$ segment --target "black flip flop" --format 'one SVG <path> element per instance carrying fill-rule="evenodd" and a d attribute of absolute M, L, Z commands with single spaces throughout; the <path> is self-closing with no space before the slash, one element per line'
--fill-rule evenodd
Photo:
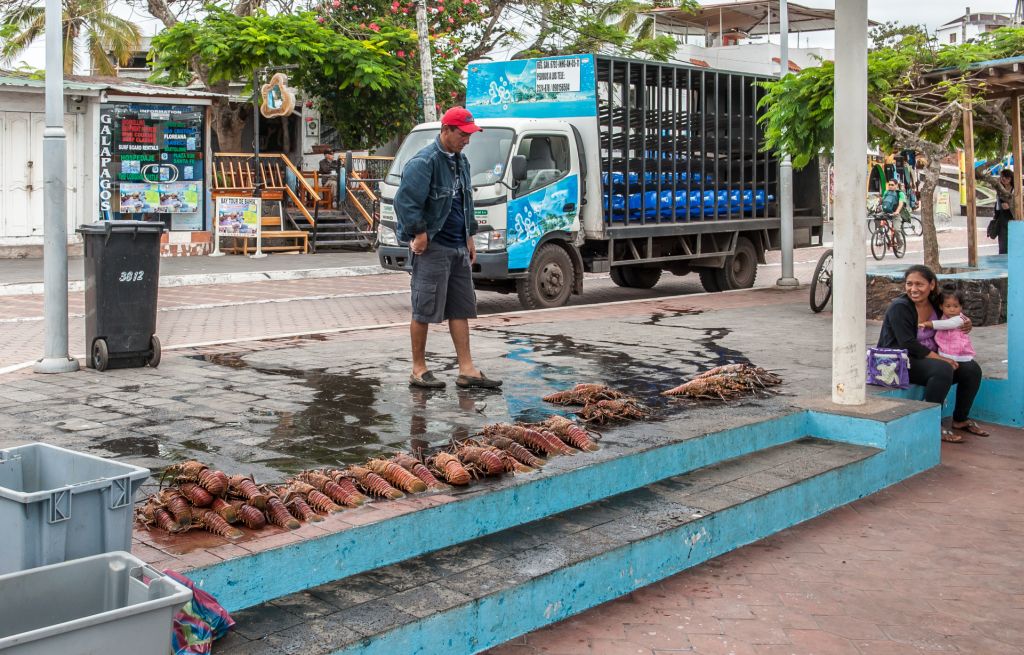
<path fill-rule="evenodd" d="M 441 389 L 446 386 L 445 382 L 436 378 L 431 371 L 428 370 L 420 376 L 410 375 L 409 381 L 409 385 L 413 387 L 432 389 Z"/>
<path fill-rule="evenodd" d="M 471 388 L 494 389 L 501 387 L 503 381 L 488 378 L 481 372 L 480 377 L 476 377 L 463 375 L 459 375 L 456 381 L 456 385 L 461 388 Z"/>

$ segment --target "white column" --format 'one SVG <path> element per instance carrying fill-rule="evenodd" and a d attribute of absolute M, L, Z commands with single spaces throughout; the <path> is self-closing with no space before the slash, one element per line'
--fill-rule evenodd
<path fill-rule="evenodd" d="M 62 41 L 62 0 L 45 0 L 45 115 L 46 125 L 43 137 L 44 199 L 44 354 L 34 367 L 36 373 L 60 373 L 76 371 L 80 368 L 78 361 L 69 357 L 68 342 L 68 278 L 66 208 L 67 148 L 64 124 L 63 58 Z"/>
<path fill-rule="evenodd" d="M 832 398 L 836 404 L 857 405 L 865 403 L 865 351 L 866 329 L 865 316 L 866 286 L 865 209 L 867 121 L 867 0 L 845 0 L 836 3 L 835 98 L 835 204 L 833 290 L 833 353 Z"/>
<path fill-rule="evenodd" d="M 794 274 L 793 179 L 792 161 L 790 153 L 782 153 L 779 175 L 780 215 L 781 277 L 776 281 L 779 287 L 794 287 L 800 285 Z M 789 74 L 789 56 L 788 5 L 787 0 L 780 0 L 780 79 Z"/>

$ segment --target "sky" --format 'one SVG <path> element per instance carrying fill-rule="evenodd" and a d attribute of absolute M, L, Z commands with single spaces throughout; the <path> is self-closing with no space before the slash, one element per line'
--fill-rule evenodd
<path fill-rule="evenodd" d="M 910 24 L 925 24 L 931 33 L 938 26 L 962 16 L 968 6 L 975 12 L 1013 13 L 1016 0 L 868 0 L 868 14 L 870 19 L 881 22 L 894 21 Z M 121 9 L 118 13 L 138 20 L 145 36 L 150 36 L 160 29 L 161 25 L 138 8 L 131 8 L 126 1 L 111 0 L 112 5 Z M 44 43 L 40 40 L 31 46 L 22 60 L 32 66 L 39 68 L 44 66 Z M 819 34 L 806 36 L 811 47 L 831 47 L 831 35 Z M 836 0 L 796 0 L 797 4 L 817 8 L 834 8 Z M 707 0 L 701 4 L 716 4 L 717 0 Z"/>

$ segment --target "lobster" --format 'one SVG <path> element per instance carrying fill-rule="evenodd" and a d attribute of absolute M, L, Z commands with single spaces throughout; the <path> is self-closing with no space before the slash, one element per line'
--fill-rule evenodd
<path fill-rule="evenodd" d="M 372 495 L 393 500 L 403 498 L 405 494 L 392 486 L 381 476 L 366 468 L 352 465 L 345 472 L 353 479 L 366 491 Z"/>
<path fill-rule="evenodd" d="M 401 466 L 415 475 L 422 480 L 428 489 L 441 489 L 445 487 L 430 471 L 427 467 L 414 457 L 408 454 L 402 453 L 392 456 L 392 461 Z"/>
<path fill-rule="evenodd" d="M 196 483 L 186 482 L 182 482 L 177 486 L 180 492 L 194 507 L 208 507 L 214 502 L 214 496 L 210 492 Z"/>
<path fill-rule="evenodd" d="M 220 498 L 214 498 L 210 507 L 210 509 L 216 512 L 230 524 L 238 523 L 239 519 L 236 509 L 229 503 Z"/>
<path fill-rule="evenodd" d="M 506 467 L 501 458 L 492 451 L 478 446 L 466 445 L 462 445 L 457 447 L 454 453 L 463 464 L 470 464 L 479 468 L 488 475 L 499 475 L 505 472 Z"/>
<path fill-rule="evenodd" d="M 227 491 L 229 484 L 228 476 L 221 471 L 211 469 L 201 462 L 194 460 L 190 460 L 168 467 L 163 476 L 174 475 L 178 482 L 196 482 L 213 496 L 221 496 Z"/>
<path fill-rule="evenodd" d="M 696 375 L 694 379 L 709 377 L 726 373 L 733 373 L 741 371 L 751 365 L 748 363 L 732 363 L 734 364 L 729 364 L 717 366 Z"/>
<path fill-rule="evenodd" d="M 593 384 L 581 383 L 569 390 L 553 393 L 543 397 L 543 401 L 564 405 L 583 405 L 602 400 L 613 400 L 627 398 L 626 394 L 601 384 Z"/>
<path fill-rule="evenodd" d="M 309 522 L 320 522 L 324 519 L 298 494 L 294 494 L 284 502 L 291 515 L 298 519 Z"/>
<path fill-rule="evenodd" d="M 484 443 L 497 448 L 508 454 L 525 466 L 535 468 L 543 466 L 546 462 L 532 453 L 521 444 L 507 437 L 494 435 L 496 436 L 485 437 Z"/>
<path fill-rule="evenodd" d="M 288 491 L 305 496 L 309 505 L 319 512 L 326 513 L 334 513 L 342 511 L 343 508 L 335 503 L 331 498 L 311 485 L 302 481 L 294 480 L 289 484 Z"/>
<path fill-rule="evenodd" d="M 520 425 L 499 424 L 484 425 L 483 431 L 484 437 L 502 436 L 510 439 L 528 448 L 547 454 L 563 454 L 568 455 L 575 454 L 575 450 L 569 447 L 551 433 Z"/>
<path fill-rule="evenodd" d="M 291 514 L 280 498 L 275 495 L 268 495 L 267 500 L 267 517 L 272 524 L 291 530 L 300 528 L 301 524 Z"/>
<path fill-rule="evenodd" d="M 461 486 L 470 484 L 470 474 L 456 457 L 444 452 L 439 452 L 429 462 L 440 474 L 446 481 L 452 484 Z"/>
<path fill-rule="evenodd" d="M 153 524 L 157 525 L 160 529 L 172 534 L 181 532 L 185 529 L 157 502 L 155 498 L 151 498 L 143 507 L 139 512 L 139 520 L 148 527 Z"/>
<path fill-rule="evenodd" d="M 183 527 L 187 527 L 191 524 L 192 516 L 191 507 L 185 497 L 177 490 L 168 488 L 160 491 L 158 497 L 159 503 L 173 516 L 175 521 Z"/>
<path fill-rule="evenodd" d="M 222 517 L 212 510 L 201 510 L 196 518 L 198 526 L 212 533 L 230 540 L 239 539 L 245 535 L 242 531 L 229 525 Z"/>
<path fill-rule="evenodd" d="M 413 493 L 426 491 L 426 485 L 424 481 L 417 477 L 395 462 L 381 459 L 370 459 L 367 463 L 367 467 L 373 472 L 382 477 L 392 485 L 408 493 Z"/>
<path fill-rule="evenodd" d="M 265 527 L 267 520 L 263 512 L 254 506 L 247 504 L 241 500 L 234 500 L 230 503 L 235 510 L 240 521 L 248 528 L 255 530 Z"/>
<path fill-rule="evenodd" d="M 239 475 L 234 475 L 229 478 L 229 488 L 231 493 L 246 500 L 247 503 L 261 510 L 266 509 L 267 499 L 267 495 L 259 489 L 252 478 Z"/>
<path fill-rule="evenodd" d="M 593 452 L 599 450 L 599 447 L 590 436 L 590 432 L 582 428 L 572 421 L 562 416 L 552 415 L 537 426 L 554 434 L 567 444 L 579 449 Z"/>
<path fill-rule="evenodd" d="M 576 413 L 584 422 L 600 424 L 615 420 L 642 419 L 649 415 L 649 409 L 632 400 L 602 400 L 585 406 Z"/>
<path fill-rule="evenodd" d="M 351 507 L 356 507 L 366 502 L 367 498 L 357 490 L 353 483 L 342 475 L 327 475 L 313 471 L 305 471 L 299 474 L 300 481 L 310 484 L 336 503 Z"/>

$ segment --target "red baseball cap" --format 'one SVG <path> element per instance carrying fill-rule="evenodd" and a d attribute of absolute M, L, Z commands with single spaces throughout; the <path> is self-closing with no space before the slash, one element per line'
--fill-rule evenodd
<path fill-rule="evenodd" d="M 462 107 L 453 107 L 444 114 L 441 120 L 442 125 L 447 126 L 453 126 L 458 128 L 465 133 L 471 134 L 482 130 L 482 128 L 475 124 L 473 116 L 469 111 Z"/>

